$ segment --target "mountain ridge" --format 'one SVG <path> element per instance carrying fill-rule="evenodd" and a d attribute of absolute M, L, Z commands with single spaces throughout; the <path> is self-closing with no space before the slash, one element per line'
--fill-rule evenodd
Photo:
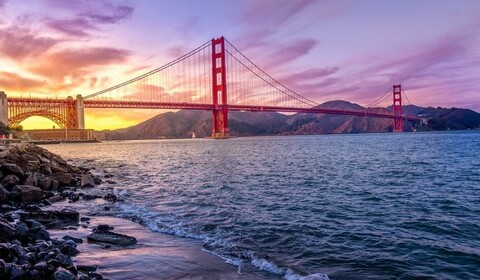
<path fill-rule="evenodd" d="M 288 115 L 272 112 L 229 112 L 229 126 L 232 136 L 279 135 L 349 133 L 386 132 L 392 131 L 393 124 L 392 120 L 387 119 L 352 116 L 300 113 Z M 198 137 L 209 137 L 212 129 L 212 114 L 208 111 L 197 111 L 182 110 L 160 114 L 131 127 L 97 132 L 97 138 L 108 140 L 131 140 L 169 138 L 191 138 L 193 133 Z M 403 106 L 404 113 L 408 115 L 416 115 L 429 121 L 426 125 L 413 127 L 411 123 L 405 122 L 405 131 L 480 129 L 480 114 L 472 110 L 459 108 L 423 107 L 412 105 Z M 336 100 L 320 104 L 316 108 L 346 110 L 365 110 L 378 113 L 391 113 L 391 107 L 383 108 L 378 107 L 372 108 L 365 108 L 357 104 L 341 100 Z"/>

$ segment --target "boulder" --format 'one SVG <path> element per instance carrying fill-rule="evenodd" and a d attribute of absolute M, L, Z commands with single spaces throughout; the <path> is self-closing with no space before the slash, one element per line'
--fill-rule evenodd
<path fill-rule="evenodd" d="M 82 188 L 87 187 L 93 187 L 95 186 L 95 182 L 94 178 L 90 175 L 88 174 L 84 174 L 81 178 L 81 183 L 80 185 Z"/>
<path fill-rule="evenodd" d="M 27 173 L 26 175 L 26 179 L 24 180 L 23 185 L 26 185 L 37 186 L 37 181 L 34 174 L 30 173 Z"/>
<path fill-rule="evenodd" d="M 50 178 L 59 182 L 59 184 L 63 186 L 68 185 L 72 182 L 74 178 L 73 177 L 71 174 L 62 172 L 58 172 L 60 173 L 54 173 L 49 175 Z"/>
<path fill-rule="evenodd" d="M 28 203 L 34 202 L 42 198 L 43 194 L 43 191 L 39 188 L 34 186 L 24 185 L 17 185 L 12 189 L 12 193 L 20 197 L 23 202 Z"/>
<path fill-rule="evenodd" d="M 76 243 L 83 243 L 83 240 L 79 238 L 72 237 L 72 236 L 67 235 L 65 236 L 61 239 L 66 240 L 70 240 Z"/>
<path fill-rule="evenodd" d="M 50 190 L 52 187 L 52 179 L 51 179 L 48 177 L 43 177 L 45 178 L 41 178 L 37 179 L 37 186 L 44 190 Z"/>
<path fill-rule="evenodd" d="M 5 163 L 1 165 L 3 169 L 6 173 L 17 175 L 21 177 L 24 177 L 25 173 L 18 165 L 11 163 Z"/>
<path fill-rule="evenodd" d="M 29 279 L 28 275 L 28 271 L 22 266 L 15 264 L 10 264 L 8 274 L 9 274 L 9 278 L 6 279 Z"/>
<path fill-rule="evenodd" d="M 55 272 L 53 275 L 53 279 L 56 280 L 75 280 L 76 278 L 71 272 L 61 267 L 59 267 Z"/>
<path fill-rule="evenodd" d="M 32 228 L 27 231 L 27 236 L 29 236 L 32 240 L 36 241 L 40 240 L 44 240 L 46 241 L 50 240 L 50 236 L 48 232 L 48 230 L 47 232 L 43 226 L 41 227 L 36 227 Z"/>
<path fill-rule="evenodd" d="M 7 190 L 11 190 L 14 186 L 20 184 L 20 179 L 15 175 L 7 175 L 6 178 L 5 176 L 1 182 L 1 183 Z"/>
<path fill-rule="evenodd" d="M 15 237 L 16 233 L 16 231 L 14 227 L 7 222 L 2 219 L 0 219 L 0 241 L 3 242 L 8 241 Z"/>
<path fill-rule="evenodd" d="M 105 226 L 108 228 L 105 230 L 102 228 L 101 230 L 95 229 L 94 228 L 94 232 L 87 237 L 87 240 L 95 242 L 109 243 L 111 244 L 125 246 L 136 244 L 137 242 L 136 238 L 129 236 L 112 232 L 109 231 L 108 226 Z"/>

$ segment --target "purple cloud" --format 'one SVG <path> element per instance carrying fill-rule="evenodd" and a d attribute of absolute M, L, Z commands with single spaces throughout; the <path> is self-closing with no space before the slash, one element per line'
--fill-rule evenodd
<path fill-rule="evenodd" d="M 69 35 L 81 37 L 86 37 L 90 35 L 85 31 L 96 29 L 96 27 L 87 20 L 83 18 L 75 18 L 77 19 L 65 20 L 50 20 L 45 23 L 51 28 Z"/>
<path fill-rule="evenodd" d="M 278 46 L 276 50 L 269 55 L 267 64 L 267 68 L 272 68 L 292 61 L 300 57 L 309 53 L 318 43 L 315 39 L 303 39 L 301 40 L 296 40 L 287 44 L 283 46 Z"/>
<path fill-rule="evenodd" d="M 55 39 L 47 37 L 33 35 L 29 29 L 22 28 L 20 27 L 13 26 L 1 29 L 0 30 L 0 52 L 6 55 L 11 58 L 18 60 L 21 60 L 27 57 L 35 56 L 43 54 L 56 45 L 59 41 Z"/>
<path fill-rule="evenodd" d="M 105 12 L 98 12 L 97 10 L 93 10 L 85 13 L 81 13 L 80 15 L 89 19 L 94 22 L 101 23 L 116 23 L 131 16 L 133 12 L 134 8 L 130 6 L 115 6 L 108 4 L 103 5 L 107 8 Z"/>
<path fill-rule="evenodd" d="M 4 7 L 7 1 L 8 0 L 0 0 L 0 9 Z"/>
<path fill-rule="evenodd" d="M 66 1 L 50 0 L 54 5 L 58 5 L 63 8 L 75 14 L 73 17 L 65 19 L 47 19 L 45 22 L 47 26 L 55 30 L 71 36 L 84 37 L 90 36 L 89 31 L 98 30 L 100 25 L 105 24 L 114 24 L 119 22 L 124 19 L 128 18 L 132 15 L 134 8 L 130 6 L 116 6 L 109 3 L 101 1 L 83 3 L 76 1 Z"/>
<path fill-rule="evenodd" d="M 284 0 L 265 0 L 261 1 L 248 1 L 245 13 L 241 15 L 240 20 L 242 22 L 247 22 L 251 24 L 274 25 L 281 25 L 308 7 L 316 2 L 313 0 L 300 0 L 296 1 Z"/>
<path fill-rule="evenodd" d="M 290 85 L 307 82 L 324 78 L 333 74 L 337 72 L 338 71 L 338 67 L 330 67 L 328 68 L 312 68 L 298 72 L 288 76 L 282 78 L 281 80 L 286 84 L 290 84 Z"/>
<path fill-rule="evenodd" d="M 239 47 L 245 49 L 265 45 L 268 38 L 281 28 L 283 24 L 302 12 L 307 8 L 316 3 L 314 0 L 302 0 L 298 1 L 282 0 L 268 0 L 264 1 L 247 1 L 247 7 L 237 20 L 238 24 L 246 25 L 245 31 L 237 41 L 242 43 Z"/>

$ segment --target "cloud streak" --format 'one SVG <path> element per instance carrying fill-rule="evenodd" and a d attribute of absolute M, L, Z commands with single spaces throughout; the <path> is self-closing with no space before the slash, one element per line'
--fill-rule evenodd
<path fill-rule="evenodd" d="M 60 20 L 47 20 L 46 23 L 47 26 L 53 29 L 61 32 L 68 35 L 82 37 L 87 37 L 91 35 L 86 31 L 97 30 L 96 26 L 91 23 L 87 20 L 83 18 L 74 18 L 76 19 Z"/>
<path fill-rule="evenodd" d="M 81 37 L 89 37 L 91 31 L 99 30 L 100 26 L 106 24 L 115 24 L 131 17 L 135 7 L 123 5 L 116 6 L 107 2 L 97 1 L 99 2 L 93 2 L 94 6 L 84 5 L 79 5 L 79 2 L 71 1 L 65 1 L 70 3 L 61 3 L 61 4 L 54 0 L 53 2 L 62 6 L 68 10 L 75 11 L 75 15 L 73 17 L 66 19 L 49 19 L 45 20 L 46 25 L 52 29 L 63 33 L 67 35 Z"/>

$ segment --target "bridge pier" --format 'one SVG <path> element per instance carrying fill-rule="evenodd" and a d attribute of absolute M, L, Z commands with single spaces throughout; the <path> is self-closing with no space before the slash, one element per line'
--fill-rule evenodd
<path fill-rule="evenodd" d="M 4 125 L 8 126 L 8 105 L 7 96 L 4 91 L 0 91 L 0 123 L 1 121 Z"/>
<path fill-rule="evenodd" d="M 76 97 L 76 102 L 77 120 L 77 129 L 85 129 L 84 107 L 84 100 L 82 96 L 83 95 L 78 94 Z"/>

